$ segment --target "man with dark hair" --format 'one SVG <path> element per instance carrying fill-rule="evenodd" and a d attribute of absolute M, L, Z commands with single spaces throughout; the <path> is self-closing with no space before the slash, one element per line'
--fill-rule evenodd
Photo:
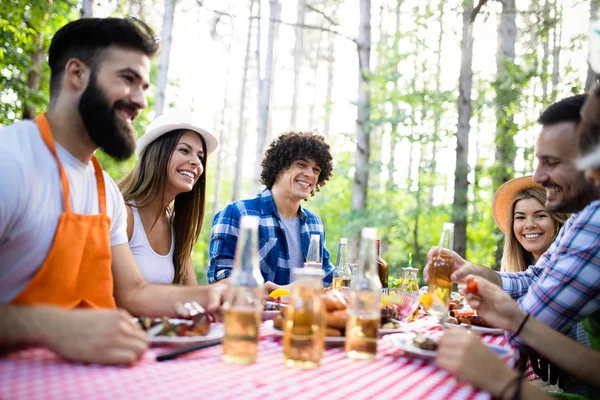
<path fill-rule="evenodd" d="M 324 283 L 329 284 L 332 279 L 333 266 L 330 261 L 330 256 L 325 246 L 325 230 L 318 215 L 302 207 L 301 202 L 314 195 L 331 177 L 333 166 L 330 148 L 322 136 L 311 133 L 289 132 L 275 139 L 266 152 L 262 165 L 261 182 L 267 187 L 254 198 L 233 202 L 215 215 L 212 226 L 210 248 L 210 263 L 208 271 L 208 278 L 211 283 L 227 278 L 231 273 L 237 240 L 240 220 L 243 215 L 252 215 L 260 217 L 259 236 L 259 247 L 260 267 L 268 290 L 276 285 L 286 285 L 290 283 L 290 272 L 292 267 L 301 267 L 305 261 L 310 241 L 310 235 L 317 233 L 320 237 L 322 260 L 322 267 L 325 272 Z"/>
<path fill-rule="evenodd" d="M 132 121 L 147 104 L 145 91 L 148 87 L 150 60 L 158 48 L 150 29 L 141 22 L 130 19 L 79 19 L 61 28 L 53 38 L 49 54 L 52 87 L 49 109 L 31 121 L 22 121 L 0 129 L 0 305 L 0 351 L 31 344 L 42 344 L 68 359 L 112 364 L 135 363 L 148 346 L 146 336 L 125 311 L 116 311 L 116 305 L 135 315 L 154 316 L 177 316 L 176 303 L 195 299 L 207 307 L 218 307 L 224 287 L 186 287 L 150 285 L 143 279 L 128 246 L 125 204 L 116 184 L 101 168 L 93 153 L 99 147 L 116 159 L 127 159 L 135 150 L 135 132 Z"/>
<path fill-rule="evenodd" d="M 546 188 L 547 196 L 546 209 L 555 212 L 575 212 L 564 225 L 555 241 L 536 263 L 523 272 L 514 273 L 496 272 L 491 269 L 472 264 L 454 253 L 455 269 L 451 277 L 454 282 L 463 282 L 468 275 L 478 275 L 500 286 L 517 301 L 523 310 L 556 330 L 567 332 L 578 322 L 588 317 L 600 323 L 600 193 L 594 185 L 586 180 L 582 171 L 577 169 L 576 163 L 580 155 L 577 137 L 577 128 L 581 121 L 580 112 L 586 99 L 586 95 L 577 95 L 562 100 L 549 106 L 538 119 L 541 129 L 536 142 L 536 155 L 538 163 L 533 180 Z M 428 254 L 429 262 L 423 273 L 428 281 L 431 260 L 438 250 L 434 246 Z M 571 332 L 572 337 L 583 343 L 589 344 L 586 332 Z M 512 331 L 509 338 L 516 343 L 521 343 Z"/>

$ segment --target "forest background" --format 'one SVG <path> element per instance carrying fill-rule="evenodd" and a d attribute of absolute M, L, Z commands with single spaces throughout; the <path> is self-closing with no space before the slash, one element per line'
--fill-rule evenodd
<path fill-rule="evenodd" d="M 497 268 L 503 237 L 491 218 L 491 203 L 494 191 L 506 180 L 533 172 L 536 163 L 533 151 L 538 113 L 555 100 L 587 90 L 595 77 L 587 64 L 587 34 L 590 20 L 596 16 L 600 0 L 98 0 L 13 0 L 0 2 L 0 126 L 33 117 L 47 107 L 49 76 L 46 53 L 53 33 L 67 22 L 81 17 L 133 16 L 147 22 L 161 39 L 161 54 L 153 60 L 148 108 L 134 121 L 140 136 L 151 119 L 168 110 L 192 110 L 201 117 L 205 127 L 220 139 L 219 149 L 208 159 L 207 206 L 202 233 L 192 257 L 200 282 L 205 282 L 212 216 L 227 203 L 259 192 L 260 161 L 266 144 L 288 130 L 319 131 L 330 143 L 335 163 L 334 177 L 304 205 L 320 215 L 327 231 L 327 246 L 335 261 L 339 237 L 357 238 L 362 226 L 377 226 L 382 243 L 382 256 L 389 262 L 391 276 L 397 276 L 412 252 L 413 266 L 423 268 L 427 249 L 438 242 L 443 222 L 455 222 L 454 249 L 473 262 Z M 98 152 L 103 166 L 117 182 L 132 168 L 135 158 L 119 164 Z M 356 257 L 356 240 L 352 241 L 351 258 Z"/>

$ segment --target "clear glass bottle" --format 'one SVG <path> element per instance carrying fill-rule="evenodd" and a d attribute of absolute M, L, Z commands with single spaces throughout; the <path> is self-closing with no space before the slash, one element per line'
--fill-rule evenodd
<path fill-rule="evenodd" d="M 283 345 L 284 351 L 284 358 L 286 366 L 307 369 L 318 367 L 324 348 L 324 341 L 326 329 L 326 312 L 321 295 L 324 271 L 316 268 L 292 268 L 293 287 L 288 305 L 285 312 Z"/>
<path fill-rule="evenodd" d="M 333 289 L 340 290 L 344 288 L 348 288 L 350 285 L 352 273 L 348 261 L 348 238 L 341 238 L 338 248 L 338 253 L 336 266 L 334 271 L 334 275 L 333 279 L 332 284 Z"/>
<path fill-rule="evenodd" d="M 319 234 L 312 234 L 310 237 L 310 242 L 304 266 L 307 267 L 312 267 L 320 269 L 322 268 L 321 252 L 320 239 L 321 238 Z"/>
<path fill-rule="evenodd" d="M 433 315 L 442 318 L 447 315 L 452 285 L 451 277 L 454 267 L 452 255 L 453 247 L 454 223 L 444 223 L 439 244 L 439 251 L 433 258 L 430 270 L 430 278 L 428 284 L 429 293 L 432 295 L 432 304 L 428 312 Z"/>
<path fill-rule="evenodd" d="M 417 273 L 418 273 L 418 269 L 410 267 L 403 268 L 402 277 L 402 282 L 400 290 L 402 295 L 407 297 L 407 301 L 405 302 L 406 306 L 411 309 L 414 307 L 414 311 L 412 311 L 410 316 L 408 316 L 407 321 L 410 322 L 414 321 L 418 318 L 419 310 L 418 302 L 419 298 L 419 291 Z M 408 300 L 409 298 L 413 298 L 412 302 Z"/>
<path fill-rule="evenodd" d="M 228 363 L 237 364 L 246 364 L 255 362 L 258 348 L 259 328 L 261 320 L 261 313 L 263 306 L 263 287 L 264 281 L 259 268 L 258 247 L 258 230 L 259 218 L 254 216 L 242 216 L 240 223 L 240 233 L 237 244 L 233 268 L 230 278 L 230 285 L 224 306 L 224 315 L 225 335 L 223 341 L 223 360 Z"/>
<path fill-rule="evenodd" d="M 348 357 L 355 359 L 372 359 L 376 356 L 378 333 L 381 315 L 381 291 L 382 287 L 379 278 L 377 262 L 377 250 L 376 246 L 377 234 L 376 228 L 363 228 L 362 232 L 358 266 L 356 275 L 352 280 L 350 290 L 349 317 L 346 329 L 346 337 L 345 350 Z"/>

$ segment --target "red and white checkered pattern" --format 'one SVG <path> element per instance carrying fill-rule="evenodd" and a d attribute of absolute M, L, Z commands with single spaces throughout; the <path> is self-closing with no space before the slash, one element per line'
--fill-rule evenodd
<path fill-rule="evenodd" d="M 428 361 L 406 358 L 402 351 L 383 340 L 379 340 L 377 358 L 373 361 L 354 361 L 347 358 L 342 347 L 328 348 L 323 356 L 320 367 L 312 370 L 291 369 L 284 366 L 281 339 L 272 335 L 267 328 L 261 330 L 258 361 L 254 364 L 246 366 L 229 365 L 221 361 L 222 347 L 218 346 L 201 350 L 167 362 L 155 362 L 155 356 L 170 349 L 164 348 L 150 349 L 136 366 L 122 367 L 80 364 L 64 361 L 48 350 L 35 348 L 17 352 L 0 360 L 0 399 L 6 399 L 141 399 L 263 399 L 270 395 L 280 399 L 352 398 L 463 399 L 489 399 L 490 395 L 460 381 Z M 506 342 L 504 336 L 485 336 L 484 341 L 504 346 Z M 435 330 L 433 321 L 428 324 L 423 322 L 420 331 Z M 515 360 L 504 360 L 513 366 Z"/>

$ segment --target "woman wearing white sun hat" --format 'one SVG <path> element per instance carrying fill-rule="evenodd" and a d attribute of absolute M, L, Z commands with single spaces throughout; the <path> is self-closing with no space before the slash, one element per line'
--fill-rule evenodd
<path fill-rule="evenodd" d="M 205 208 L 206 164 L 207 156 L 216 149 L 218 143 L 215 137 L 200 127 L 192 113 L 179 111 L 164 114 L 153 120 L 137 143 L 136 153 L 138 160 L 134 168 L 119 184 L 127 207 L 129 244 L 138 265 L 146 280 L 151 283 L 173 283 L 183 285 L 197 285 L 197 280 L 191 260 L 192 249 L 200 234 Z"/>

